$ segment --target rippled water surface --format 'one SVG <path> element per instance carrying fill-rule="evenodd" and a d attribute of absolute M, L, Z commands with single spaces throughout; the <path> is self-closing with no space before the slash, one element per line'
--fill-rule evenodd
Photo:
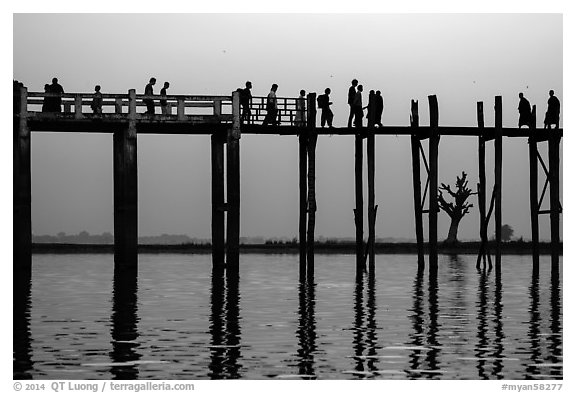
<path fill-rule="evenodd" d="M 539 274 L 533 274 L 531 257 L 503 256 L 502 274 L 475 270 L 475 256 L 440 256 L 438 276 L 417 273 L 415 255 L 377 255 L 375 274 L 356 277 L 354 255 L 317 255 L 315 279 L 299 282 L 298 255 L 240 255 L 240 281 L 212 278 L 210 255 L 140 255 L 138 280 L 114 279 L 113 255 L 34 255 L 32 281 L 22 284 L 14 301 L 14 378 L 48 379 L 367 379 L 563 379 L 562 273 L 551 274 L 549 257 L 541 257 Z"/>

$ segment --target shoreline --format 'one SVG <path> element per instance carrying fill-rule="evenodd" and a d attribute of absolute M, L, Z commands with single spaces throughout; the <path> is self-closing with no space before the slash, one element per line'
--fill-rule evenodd
<path fill-rule="evenodd" d="M 108 254 L 114 252 L 114 244 L 76 244 L 54 243 L 33 243 L 32 248 L 32 254 L 53 254 L 96 253 Z M 168 253 L 199 254 L 210 254 L 212 250 L 211 244 L 180 244 L 172 245 L 164 244 L 144 245 L 140 244 L 137 252 L 143 254 Z M 245 254 L 255 253 L 262 254 L 299 254 L 299 247 L 298 243 L 279 243 L 277 244 L 240 244 L 240 253 Z M 417 243 L 375 243 L 375 254 L 418 254 Z M 477 254 L 480 247 L 480 242 L 460 242 L 452 245 L 438 243 L 438 254 Z M 315 245 L 315 254 L 356 254 L 355 243 L 320 243 Z M 530 255 L 532 251 L 531 242 L 507 242 L 501 244 L 502 255 Z M 550 243 L 540 243 L 540 255 L 550 255 Z M 494 243 L 489 242 L 489 248 L 494 254 Z M 560 243 L 560 255 L 562 255 L 563 243 Z M 427 254 L 427 243 L 424 248 Z"/>

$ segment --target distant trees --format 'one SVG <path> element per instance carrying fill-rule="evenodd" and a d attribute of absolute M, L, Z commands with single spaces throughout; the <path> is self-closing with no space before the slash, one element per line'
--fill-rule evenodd
<path fill-rule="evenodd" d="M 458 241 L 457 237 L 459 224 L 461 220 L 469 211 L 469 209 L 474 205 L 466 202 L 469 196 L 475 194 L 468 186 L 467 174 L 463 171 L 461 176 L 457 176 L 455 191 L 450 186 L 442 183 L 438 190 L 438 197 L 439 207 L 448 214 L 451 219 L 451 222 L 446 243 L 454 243 Z M 454 202 L 447 202 L 444 197 L 443 190 L 454 199 Z"/>
<path fill-rule="evenodd" d="M 514 232 L 513 228 L 509 225 L 508 224 L 504 224 L 501 228 L 501 237 L 502 241 L 509 241 L 511 240 L 514 233 Z"/>

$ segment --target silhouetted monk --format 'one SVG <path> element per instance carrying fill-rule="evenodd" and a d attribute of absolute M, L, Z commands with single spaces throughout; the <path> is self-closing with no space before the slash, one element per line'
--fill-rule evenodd
<path fill-rule="evenodd" d="M 545 128 L 550 129 L 553 124 L 555 125 L 555 128 L 559 128 L 560 103 L 558 99 L 554 94 L 554 90 L 550 90 L 549 93 L 550 97 L 548 100 L 548 108 L 546 113 L 544 122 Z"/>
<path fill-rule="evenodd" d="M 61 106 L 62 100 L 61 96 L 64 92 L 63 87 L 58 83 L 58 79 L 53 77 L 52 82 L 52 83 L 49 87 L 49 92 L 55 94 L 59 95 L 51 98 L 52 105 L 51 106 L 51 112 L 61 112 Z"/>
<path fill-rule="evenodd" d="M 100 92 L 101 86 L 96 84 L 95 88 L 95 92 L 93 94 L 93 99 L 91 105 L 91 110 L 92 108 L 94 114 L 101 114 L 102 112 L 102 93 Z"/>
<path fill-rule="evenodd" d="M 362 95 L 363 87 L 362 85 L 358 85 L 353 102 L 352 107 L 354 114 L 354 126 L 358 128 L 362 127 L 363 110 L 362 103 Z"/>
<path fill-rule="evenodd" d="M 375 111 L 375 91 L 370 89 L 368 101 L 368 105 L 364 108 L 362 109 L 367 109 L 368 111 L 367 110 L 368 127 L 374 127 Z"/>
<path fill-rule="evenodd" d="M 249 124 L 251 115 L 250 104 L 252 98 L 251 91 L 252 85 L 250 81 L 245 82 L 245 88 L 239 90 L 240 96 L 240 102 L 242 109 L 241 121 L 244 121 Z"/>
<path fill-rule="evenodd" d="M 329 128 L 333 128 L 332 121 L 333 123 L 333 113 L 329 107 L 333 104 L 330 100 L 329 95 L 331 91 L 330 87 L 325 89 L 325 94 L 318 96 L 317 100 L 319 109 L 322 109 L 321 116 L 321 126 L 323 129 L 327 122 Z"/>
<path fill-rule="evenodd" d="M 523 125 L 531 126 L 531 109 L 529 101 L 525 98 L 524 99 L 523 93 L 519 93 L 519 97 L 520 99 L 518 109 L 520 115 L 519 116 L 519 121 L 518 125 L 520 129 Z"/>
<path fill-rule="evenodd" d="M 277 104 L 276 92 L 278 88 L 278 84 L 273 84 L 269 93 L 267 97 L 267 101 L 266 106 L 267 113 L 262 124 L 264 126 L 269 124 L 276 125 L 277 123 L 277 115 L 278 111 Z"/>
<path fill-rule="evenodd" d="M 354 79 L 353 79 L 351 83 L 352 84 L 349 89 L 348 94 L 348 105 L 350 106 L 350 110 L 348 122 L 348 128 L 352 127 L 352 122 L 355 115 L 354 105 L 353 105 L 356 95 L 356 87 L 358 84 L 358 80 Z"/>
<path fill-rule="evenodd" d="M 166 99 L 161 99 L 160 101 L 161 111 L 163 115 L 168 115 L 169 113 L 167 101 Z M 169 82 L 164 82 L 164 85 L 160 92 L 160 95 L 165 97 L 167 95 L 166 92 L 170 85 Z"/>
<path fill-rule="evenodd" d="M 146 85 L 144 93 L 145 95 L 150 96 L 154 94 L 153 91 L 153 87 L 156 82 L 156 78 L 152 77 L 147 85 Z M 153 99 L 145 99 L 143 100 L 146 105 L 147 109 L 146 114 L 155 114 L 154 102 Z"/>
<path fill-rule="evenodd" d="M 300 92 L 300 96 L 296 99 L 296 104 L 295 125 L 298 126 L 303 127 L 305 124 L 305 119 L 306 99 L 305 94 L 306 94 L 305 90 L 301 90 Z"/>
<path fill-rule="evenodd" d="M 378 89 L 378 91 L 376 91 L 375 102 L 375 115 L 374 124 L 378 125 L 378 127 L 383 127 L 382 122 L 382 117 L 384 105 L 383 104 L 383 96 L 382 98 L 381 93 Z"/>

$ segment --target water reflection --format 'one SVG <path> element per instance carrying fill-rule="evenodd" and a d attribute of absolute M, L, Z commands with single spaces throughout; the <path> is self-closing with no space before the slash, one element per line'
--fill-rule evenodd
<path fill-rule="evenodd" d="M 13 379 L 32 379 L 31 371 L 33 367 L 31 343 L 30 320 L 31 296 L 31 276 L 28 274 L 19 274 L 15 272 L 13 282 Z"/>
<path fill-rule="evenodd" d="M 504 378 L 503 372 L 504 334 L 502 317 L 503 312 L 501 272 L 496 271 L 495 278 L 493 300 L 490 295 L 490 281 L 491 269 L 478 269 L 478 300 L 476 305 L 478 326 L 476 335 L 478 339 L 475 348 L 475 354 L 478 360 L 476 367 L 478 371 L 478 377 L 481 379 L 490 379 L 492 376 L 499 380 Z"/>
<path fill-rule="evenodd" d="M 440 345 L 438 338 L 440 327 L 438 320 L 438 313 L 439 309 L 438 298 L 438 284 L 437 269 L 429 269 L 428 292 L 427 300 L 428 302 L 428 311 L 426 314 L 425 303 L 426 299 L 425 292 L 423 288 L 424 280 L 424 271 L 419 269 L 415 278 L 413 288 L 413 307 L 409 310 L 412 314 L 409 317 L 412 321 L 413 332 L 409 333 L 409 339 L 408 343 L 415 348 L 410 351 L 409 358 L 409 362 L 410 370 L 419 371 L 410 374 L 410 379 L 427 378 L 435 379 L 441 374 L 439 364 Z M 424 369 L 427 373 L 421 373 Z"/>
<path fill-rule="evenodd" d="M 208 377 L 212 379 L 234 379 L 241 378 L 241 366 L 238 361 L 241 356 L 241 345 L 240 341 L 241 333 L 239 312 L 240 314 L 239 302 L 240 298 L 239 289 L 239 277 L 236 275 L 228 275 L 226 280 L 219 270 L 214 270 L 212 276 L 210 329 L 211 341 L 210 349 L 211 351 Z"/>
<path fill-rule="evenodd" d="M 299 347 L 297 351 L 298 365 L 299 375 L 307 375 L 312 379 L 316 379 L 314 364 L 314 353 L 317 349 L 316 341 L 317 337 L 316 329 L 315 308 L 315 288 L 314 277 L 310 276 L 307 278 L 302 276 L 299 285 L 299 309 L 298 307 L 299 323 L 296 334 L 298 341 Z"/>
<path fill-rule="evenodd" d="M 372 268 L 369 273 L 358 271 L 356 277 L 356 282 L 354 294 L 354 337 L 353 341 L 355 360 L 356 362 L 355 369 L 360 377 L 365 377 L 378 370 L 377 365 L 377 342 L 378 338 L 376 333 L 377 327 L 376 319 L 375 280 L 374 272 Z M 367 275 L 367 282 L 366 301 L 364 301 L 364 286 Z"/>
<path fill-rule="evenodd" d="M 530 304 L 529 309 L 529 325 L 527 337 L 529 338 L 530 346 L 530 358 L 531 362 L 526 369 L 526 379 L 533 379 L 535 375 L 540 374 L 540 369 L 534 365 L 539 362 L 542 356 L 540 341 L 540 335 L 541 331 L 540 328 L 541 318 L 539 306 L 540 306 L 539 279 L 539 274 L 538 270 L 534 270 L 532 277 L 532 280 L 529 289 Z"/>
<path fill-rule="evenodd" d="M 139 360 L 142 356 L 136 351 L 139 345 L 138 340 L 139 335 L 138 330 L 138 291 L 137 276 L 133 272 L 117 270 L 114 275 L 113 292 L 113 304 L 111 320 L 112 324 L 111 337 L 112 335 L 112 349 L 110 356 L 112 362 L 117 364 L 111 368 L 112 379 L 138 379 L 139 370 L 134 362 Z"/>
<path fill-rule="evenodd" d="M 559 269 L 554 269 L 551 276 L 550 295 L 550 330 L 551 334 L 548 338 L 548 349 L 551 355 L 550 361 L 553 363 L 557 363 L 561 362 L 562 356 L 562 334 L 561 315 L 562 311 Z M 550 375 L 556 376 L 562 379 L 563 371 L 563 367 L 555 367 L 550 370 Z"/>

